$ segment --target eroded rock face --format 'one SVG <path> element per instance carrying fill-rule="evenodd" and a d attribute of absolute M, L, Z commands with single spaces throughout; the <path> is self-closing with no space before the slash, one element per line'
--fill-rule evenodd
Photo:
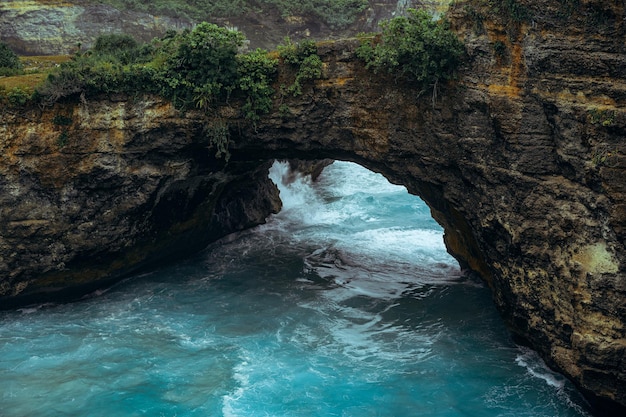
<path fill-rule="evenodd" d="M 4 308 L 58 291 L 81 290 L 117 277 L 166 254 L 198 248 L 212 238 L 262 220 L 263 214 L 274 210 L 271 184 L 262 181 L 268 162 L 275 158 L 314 160 L 329 158 L 355 161 L 403 185 L 429 203 L 435 218 L 444 226 L 447 246 L 463 266 L 479 272 L 492 288 L 496 304 L 513 332 L 538 350 L 549 364 L 567 374 L 608 416 L 626 407 L 626 248 L 626 66 L 624 6 L 621 2 L 580 1 L 581 9 L 562 16 L 564 3 L 556 0 L 519 1 L 531 10 L 533 19 L 512 22 L 499 15 L 490 16 L 482 2 L 457 3 L 451 15 L 455 29 L 467 44 L 468 60 L 455 83 L 441 87 L 436 98 L 394 78 L 370 73 L 355 56 L 356 40 L 319 44 L 319 52 L 324 62 L 324 78 L 306 87 L 302 96 L 283 99 L 290 112 L 276 104 L 274 111 L 253 127 L 229 108 L 207 115 L 194 112 L 181 115 L 167 103 L 154 97 L 117 101 L 107 98 L 92 102 L 61 105 L 39 114 L 35 109 L 20 115 L 4 113 L 0 127 L 0 302 Z M 230 126 L 230 160 L 227 165 L 209 151 L 206 130 L 217 122 Z M 606 23 L 592 26 L 586 19 L 596 8 Z M 289 72 L 283 72 L 278 82 L 288 82 Z M 54 123 L 69 119 L 70 125 Z"/>
<path fill-rule="evenodd" d="M 192 21 L 132 12 L 121 12 L 110 6 L 93 2 L 89 3 L 77 1 L 5 0 L 0 5 L 0 39 L 9 44 L 18 54 L 33 55 L 58 55 L 69 54 L 81 47 L 89 47 L 100 34 L 117 33 L 130 33 L 139 40 L 148 41 L 157 36 L 161 36 L 169 29 L 180 29 L 192 26 Z"/>
<path fill-rule="evenodd" d="M 260 161 L 225 164 L 210 151 L 202 120 L 189 113 L 184 117 L 168 103 L 146 97 L 137 101 L 106 100 L 78 105 L 59 105 L 42 113 L 34 109 L 20 114 L 4 113 L 0 127 L 0 275 L 0 294 L 3 309 L 25 303 L 70 298 L 118 279 L 132 271 L 157 261 L 176 258 L 199 249 L 220 236 L 264 222 L 268 214 L 281 209 L 277 189 L 267 177 L 268 162 Z"/>

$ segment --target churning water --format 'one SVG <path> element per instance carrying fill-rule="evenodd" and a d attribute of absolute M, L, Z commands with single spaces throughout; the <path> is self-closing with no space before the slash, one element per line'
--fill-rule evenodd
<path fill-rule="evenodd" d="M 0 314 L 0 417 L 73 416 L 355 416 L 444 416 L 586 416 L 581 398 L 566 379 L 548 370 L 532 351 L 514 345 L 494 308 L 488 290 L 476 279 L 462 275 L 442 244 L 442 230 L 432 219 L 426 206 L 402 187 L 391 185 L 382 177 L 351 163 L 335 162 L 314 185 L 302 178 L 280 187 L 285 209 L 263 226 L 228 237 L 192 259 L 122 283 L 92 299 L 68 305 L 45 306 Z M 276 163 L 270 175 L 279 183 L 287 165 Z"/>

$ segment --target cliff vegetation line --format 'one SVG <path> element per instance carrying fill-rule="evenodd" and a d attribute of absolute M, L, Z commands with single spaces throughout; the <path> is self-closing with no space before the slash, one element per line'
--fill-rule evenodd
<path fill-rule="evenodd" d="M 246 40 L 243 34 L 235 29 L 203 22 L 191 30 L 171 31 L 149 43 L 140 43 L 127 34 L 101 35 L 90 50 L 77 53 L 50 73 L 42 84 L 36 86 L 30 98 L 27 90 L 19 87 L 4 92 L 4 101 L 13 106 L 21 106 L 31 100 L 42 105 L 49 105 L 59 101 L 79 98 L 83 100 L 103 94 L 156 94 L 170 100 L 181 110 L 196 108 L 208 111 L 218 106 L 227 105 L 233 100 L 238 100 L 243 116 L 253 122 L 271 110 L 275 98 L 302 94 L 302 84 L 322 76 L 323 65 L 314 42 L 308 39 L 295 44 L 288 37 L 275 53 L 260 49 L 245 51 Z M 408 15 L 394 18 L 383 23 L 381 36 L 363 35 L 359 56 L 375 71 L 385 71 L 425 87 L 451 78 L 463 52 L 463 46 L 444 19 L 436 20 L 426 11 L 411 9 Z M 278 65 L 281 61 L 291 71 L 292 81 L 276 86 Z M 287 114 L 290 109 L 280 109 Z"/>

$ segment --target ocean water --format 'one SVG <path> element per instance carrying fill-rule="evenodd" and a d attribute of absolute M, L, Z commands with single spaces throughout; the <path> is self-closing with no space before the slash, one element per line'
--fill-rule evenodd
<path fill-rule="evenodd" d="M 445 417 L 468 416 L 587 416 L 584 402 L 566 378 L 549 370 L 534 352 L 514 344 L 493 306 L 488 289 L 476 277 L 465 276 L 445 250 L 440 229 L 421 200 L 373 173 L 351 163 L 335 162 L 314 184 L 304 177 L 282 185 L 288 165 L 275 163 L 270 177 L 280 184 L 284 210 L 260 227 L 224 238 L 189 260 L 122 282 L 83 301 L 65 305 L 48 305 L 0 313 L 0 417 L 75 416 L 213 416 L 236 417 L 287 416 L 430 416 Z"/>

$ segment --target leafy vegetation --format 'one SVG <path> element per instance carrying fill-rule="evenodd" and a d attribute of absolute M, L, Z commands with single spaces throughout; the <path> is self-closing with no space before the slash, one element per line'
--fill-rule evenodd
<path fill-rule="evenodd" d="M 605 146 L 598 148 L 594 149 L 591 155 L 591 162 L 594 167 L 599 168 L 603 166 L 613 167 L 617 164 L 619 157 L 619 153 L 616 149 L 612 149 Z"/>
<path fill-rule="evenodd" d="M 228 124 L 224 120 L 218 119 L 210 125 L 206 127 L 206 132 L 209 143 L 209 149 L 216 149 L 215 158 L 223 158 L 227 163 L 231 157 L 228 147 L 230 138 Z"/>
<path fill-rule="evenodd" d="M 278 59 L 272 57 L 265 51 L 261 49 L 257 49 L 249 54 L 243 54 L 238 56 L 238 64 L 239 88 L 242 92 L 247 93 L 246 101 L 242 109 L 246 118 L 256 122 L 260 118 L 260 114 L 268 113 L 271 109 L 274 90 L 271 85 L 277 71 Z"/>
<path fill-rule="evenodd" d="M 276 81 L 278 64 L 280 60 L 293 69 L 286 72 L 285 84 L 281 85 L 279 97 L 301 95 L 306 82 L 321 78 L 324 67 L 315 43 L 309 40 L 296 43 L 287 38 L 275 54 L 259 49 L 246 53 L 242 52 L 245 41 L 243 34 L 234 29 L 224 28 L 208 23 L 201 23 L 192 30 L 171 31 L 147 44 L 140 44 L 128 35 L 112 34 L 100 36 L 90 50 L 77 52 L 71 59 L 56 65 L 43 84 L 38 86 L 31 97 L 30 90 L 5 88 L 4 99 L 13 105 L 23 105 L 29 97 L 45 105 L 66 99 L 85 100 L 103 94 L 157 94 L 169 99 L 180 109 L 185 110 L 194 108 L 209 112 L 217 106 L 227 105 L 231 99 L 237 100 L 243 116 L 254 122 L 271 110 L 275 93 L 273 85 Z M 435 21 L 426 11 L 409 10 L 408 16 L 395 18 L 382 24 L 382 34 L 363 40 L 357 54 L 375 71 L 385 71 L 413 81 L 423 88 L 432 87 L 435 95 L 438 82 L 451 79 L 463 53 L 463 45 L 450 30 L 446 20 Z M 209 136 L 221 149 L 227 142 L 221 124 Z M 290 109 L 280 105 L 281 114 L 288 115 Z"/>
<path fill-rule="evenodd" d="M 131 94 L 151 93 L 160 95 L 170 100 L 181 110 L 195 108 L 207 111 L 221 105 L 228 104 L 231 97 L 242 101 L 241 111 L 244 117 L 255 122 L 272 108 L 275 91 L 273 87 L 280 57 L 294 69 L 294 82 L 281 90 L 281 94 L 300 95 L 304 82 L 321 77 L 322 63 L 313 40 L 294 44 L 289 39 L 276 55 L 260 49 L 243 54 L 244 37 L 240 32 L 207 23 L 201 23 L 192 30 L 171 31 L 147 44 L 140 44 L 127 35 L 103 35 L 96 40 L 92 49 L 78 53 L 49 74 L 44 83 L 37 87 L 32 97 L 45 105 L 66 99 L 86 99 L 103 94 Z M 30 96 L 21 90 L 11 91 L 7 94 L 11 104 L 20 104 Z M 224 139 L 217 142 L 216 137 L 223 138 L 221 127 L 209 135 L 213 142 L 225 143 Z"/>
<path fill-rule="evenodd" d="M 78 54 L 71 60 L 61 65 L 58 71 L 53 72 L 38 90 L 37 95 L 45 102 L 50 103 L 69 97 L 80 95 L 84 98 L 100 94 L 124 93 L 133 94 L 144 92 L 159 94 L 173 101 L 178 108 L 185 109 L 195 108 L 207 110 L 217 105 L 226 103 L 233 94 L 243 97 L 245 101 L 243 108 L 245 116 L 252 120 L 257 120 L 260 114 L 270 112 L 274 92 L 271 86 L 279 60 L 269 57 L 267 52 L 259 49 L 247 54 L 238 53 L 244 42 L 244 36 L 238 31 L 219 27 L 208 23 L 201 23 L 193 29 L 180 32 L 171 31 L 149 44 L 139 44 L 133 39 L 125 35 L 108 35 L 99 37 L 90 51 Z"/>
<path fill-rule="evenodd" d="M 433 85 L 433 94 L 436 94 L 436 87 L 439 82 L 451 79 L 464 51 L 463 45 L 453 32 L 449 30 L 449 24 L 444 20 L 435 21 L 428 12 L 420 10 L 410 9 L 407 16 L 397 17 L 381 24 L 382 28 L 382 36 L 363 41 L 356 54 L 376 71 L 384 71 L 415 82 L 424 89 Z"/>
<path fill-rule="evenodd" d="M 209 113 L 215 107 L 227 104 L 232 97 L 243 102 L 241 109 L 243 116 L 254 122 L 260 119 L 260 115 L 269 112 L 272 108 L 274 92 L 272 85 L 276 77 L 278 58 L 261 49 L 246 53 L 241 52 L 245 37 L 240 32 L 207 23 L 201 23 L 192 30 L 170 31 L 163 37 L 154 40 L 149 44 L 140 44 L 126 35 L 107 35 L 99 37 L 91 50 L 76 55 L 49 75 L 45 83 L 37 89 L 35 96 L 46 105 L 64 99 L 87 99 L 97 95 L 122 93 L 129 94 L 154 93 L 171 100 L 180 110 L 195 108 Z M 209 148 L 216 149 L 215 157 L 223 157 L 228 163 L 229 127 L 225 120 L 217 119 L 207 124 L 206 132 Z M 68 126 L 72 121 L 62 116 L 56 116 L 53 121 L 57 126 Z M 64 146 L 68 139 L 68 133 L 65 127 L 59 137 L 59 147 Z"/>
<path fill-rule="evenodd" d="M 604 126 L 605 127 L 609 127 L 614 125 L 615 121 L 616 114 L 614 110 L 603 109 L 599 109 L 594 107 L 587 110 L 588 115 L 588 119 L 591 124 Z"/>
<path fill-rule="evenodd" d="M 8 45 L 3 42 L 0 42 L 0 76 L 5 75 L 14 75 L 20 72 L 23 67 L 20 61 L 18 56 L 10 49 Z"/>
<path fill-rule="evenodd" d="M 238 78 L 238 67 L 237 54 L 245 39 L 242 33 L 237 31 L 219 27 L 213 24 L 202 23 L 190 31 L 185 31 L 181 34 L 167 37 L 159 47 L 160 56 L 156 63 L 164 60 L 162 67 L 152 66 L 155 71 L 154 79 L 161 87 L 160 93 L 172 99 L 182 107 L 187 107 L 192 103 L 199 108 L 208 108 L 221 100 L 226 100 L 236 87 Z M 161 51 L 166 52 L 163 57 Z"/>
<path fill-rule="evenodd" d="M 15 87 L 6 93 L 6 97 L 9 104 L 14 107 L 23 106 L 29 101 L 30 95 L 23 89 L 19 87 Z"/>
<path fill-rule="evenodd" d="M 322 68 L 323 64 L 317 52 L 317 47 L 314 41 L 306 40 L 298 43 L 294 43 L 287 37 L 284 44 L 279 46 L 278 51 L 283 61 L 296 69 L 294 82 L 288 86 L 282 86 L 281 90 L 283 94 L 289 94 L 295 97 L 302 94 L 302 83 L 310 80 L 319 79 L 322 75 Z"/>

